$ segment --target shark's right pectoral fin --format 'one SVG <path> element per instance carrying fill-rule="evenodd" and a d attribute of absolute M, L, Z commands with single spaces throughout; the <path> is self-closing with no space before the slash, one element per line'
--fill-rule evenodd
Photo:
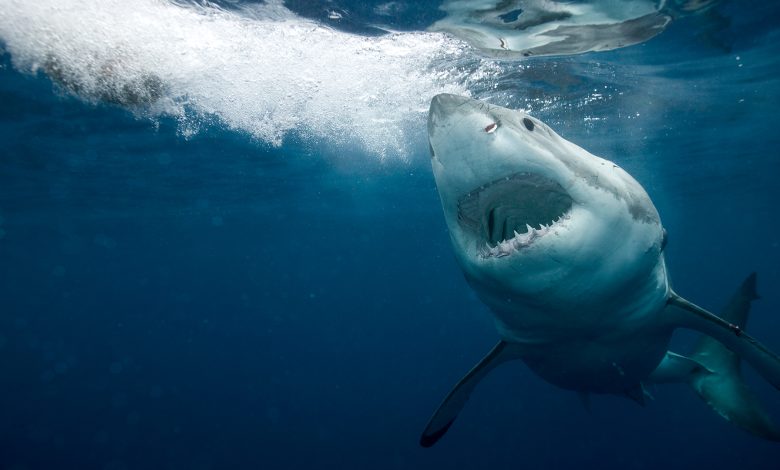
<path fill-rule="evenodd" d="M 480 381 L 493 369 L 504 362 L 520 358 L 517 346 L 500 340 L 497 345 L 475 366 L 454 386 L 439 406 L 429 421 L 420 439 L 420 445 L 427 448 L 435 444 L 447 431 L 467 401 L 470 395 Z"/>

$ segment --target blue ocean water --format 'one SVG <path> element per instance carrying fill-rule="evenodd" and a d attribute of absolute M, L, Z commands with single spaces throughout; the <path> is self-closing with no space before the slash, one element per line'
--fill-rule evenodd
<path fill-rule="evenodd" d="M 418 447 L 419 434 L 443 395 L 498 339 L 489 312 L 470 291 L 453 257 L 428 159 L 425 125 L 427 102 L 437 92 L 456 92 L 531 111 L 568 139 L 627 168 L 649 191 L 669 233 L 667 260 L 676 291 L 716 311 L 746 274 L 758 271 L 761 300 L 754 305 L 749 330 L 769 346 L 780 350 L 780 236 L 778 232 L 780 145 L 776 114 L 780 100 L 780 4 L 724 1 L 699 14 L 681 17 L 651 41 L 612 51 L 518 60 L 495 60 L 450 37 L 421 31 L 443 15 L 438 2 L 118 2 L 0 2 L 0 468 L 377 468 L 778 468 L 780 446 L 748 435 L 712 412 L 684 385 L 657 386 L 646 408 L 620 397 L 596 396 L 588 412 L 575 395 L 543 382 L 520 364 L 505 365 L 483 382 L 445 438 L 431 450 Z M 746 378 L 776 420 L 780 419 L 780 395 L 745 366 Z M 117 93 L 140 79 L 158 76 L 162 84 L 149 102 Z M 676 335 L 677 350 L 685 351 L 694 336 Z"/>

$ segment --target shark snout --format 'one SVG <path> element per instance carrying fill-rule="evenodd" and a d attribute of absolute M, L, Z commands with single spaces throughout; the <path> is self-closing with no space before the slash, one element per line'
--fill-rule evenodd
<path fill-rule="evenodd" d="M 447 120 L 459 113 L 467 110 L 473 108 L 473 100 L 466 97 L 450 94 L 437 94 L 431 101 L 428 120 L 428 132 L 430 137 L 433 137 L 438 129 L 444 126 Z"/>
<path fill-rule="evenodd" d="M 455 108 L 456 108 L 473 100 L 458 95 L 442 93 L 437 95 L 432 98 L 430 108 L 430 114 L 439 116 L 448 114 L 453 112 Z"/>

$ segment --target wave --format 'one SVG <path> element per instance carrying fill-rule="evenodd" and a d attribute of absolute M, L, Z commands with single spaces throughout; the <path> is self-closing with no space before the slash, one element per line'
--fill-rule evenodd
<path fill-rule="evenodd" d="M 424 139 L 424 117 L 431 97 L 442 92 L 469 94 L 469 83 L 491 73 L 488 65 L 480 72 L 481 63 L 473 62 L 467 67 L 439 67 L 435 64 L 468 63 L 469 46 L 442 33 L 406 32 L 370 37 L 341 32 L 295 15 L 276 0 L 253 6 L 225 9 L 210 3 L 155 0 L 35 0 L 4 0 L 0 24 L 0 40 L 19 71 L 45 74 L 63 90 L 91 102 L 110 102 L 151 118 L 169 115 L 179 119 L 181 133 L 187 136 L 216 121 L 277 147 L 292 135 L 339 148 L 355 146 L 378 157 L 404 157 Z"/>

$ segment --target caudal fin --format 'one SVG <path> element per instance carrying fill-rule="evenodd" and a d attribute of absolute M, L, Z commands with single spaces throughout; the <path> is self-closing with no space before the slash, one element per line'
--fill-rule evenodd
<path fill-rule="evenodd" d="M 691 369 L 688 382 L 700 397 L 715 411 L 723 417 L 752 434 L 769 440 L 780 441 L 780 433 L 757 398 L 744 381 L 741 372 L 740 361 L 742 357 L 711 336 L 703 335 L 697 344 L 690 358 L 703 367 Z M 756 274 L 752 273 L 743 282 L 722 312 L 720 318 L 729 324 L 731 332 L 726 334 L 725 338 L 731 340 L 747 335 L 742 333 L 745 329 L 752 301 L 759 298 L 756 292 Z M 749 360 L 752 354 L 744 354 Z M 757 351 L 748 351 L 753 354 Z"/>

